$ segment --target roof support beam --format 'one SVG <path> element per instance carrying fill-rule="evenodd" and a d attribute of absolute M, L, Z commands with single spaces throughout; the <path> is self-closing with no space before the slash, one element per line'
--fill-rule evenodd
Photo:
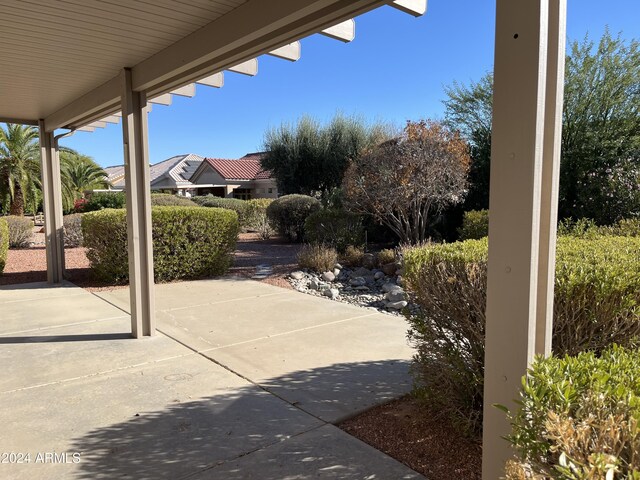
<path fill-rule="evenodd" d="M 109 123 L 114 124 L 118 124 L 120 120 L 120 117 L 116 115 L 110 115 L 100 119 L 101 122 Z"/>
<path fill-rule="evenodd" d="M 321 31 L 320 33 L 325 36 L 347 43 L 353 41 L 355 38 L 355 21 L 352 19 L 339 23 Z"/>
<path fill-rule="evenodd" d="M 133 91 L 145 91 L 149 97 L 167 92 L 271 51 L 304 37 L 317 32 L 386 4 L 389 0 L 281 0 L 277 2 L 266 2 L 262 0 L 250 0 L 223 16 L 131 68 Z M 48 131 L 63 127 L 82 125 L 103 117 L 120 109 L 121 79 L 117 76 L 59 110 L 45 119 L 45 126 Z"/>
<path fill-rule="evenodd" d="M 53 133 L 45 131 L 44 120 L 39 120 L 39 133 L 41 152 L 41 167 L 44 217 L 47 266 L 47 281 L 54 284 L 61 283 L 64 278 L 64 242 L 62 196 L 60 169 L 60 164 L 56 140 Z"/>
<path fill-rule="evenodd" d="M 285 45 L 270 52 L 267 54 L 269 55 L 286 60 L 292 61 L 296 61 L 300 59 L 301 55 L 301 45 L 299 41 L 298 41 Z"/>
<path fill-rule="evenodd" d="M 504 437 L 510 433 L 510 425 L 503 412 L 493 406 L 499 404 L 515 411 L 522 378 L 536 353 L 549 354 L 552 326 L 552 305 L 554 278 L 555 239 L 562 102 L 566 0 L 534 0 L 527 2 L 497 0 L 494 98 L 491 168 L 488 283 L 487 288 L 483 448 L 483 479 L 492 480 L 504 476 L 504 462 L 514 454 Z"/>
<path fill-rule="evenodd" d="M 148 99 L 148 103 L 154 104 L 158 104 L 168 106 L 172 104 L 172 98 L 171 94 L 167 93 L 168 94 L 163 94 L 150 99 Z"/>
<path fill-rule="evenodd" d="M 155 335 L 155 311 L 153 257 L 151 221 L 150 175 L 148 149 L 147 103 L 145 93 L 132 91 L 132 77 L 130 69 L 124 69 L 121 76 L 122 96 L 122 118 L 124 153 L 125 188 L 127 199 L 127 226 L 130 292 L 130 307 L 132 335 L 136 338 Z"/>
<path fill-rule="evenodd" d="M 224 84 L 224 76 L 223 72 L 220 72 L 198 80 L 196 83 L 211 87 L 217 88 L 221 88 Z"/>
<path fill-rule="evenodd" d="M 191 98 L 191 97 L 195 96 L 196 91 L 195 84 L 191 83 L 183 86 L 171 91 L 170 93 L 174 95 L 182 96 Z"/>
<path fill-rule="evenodd" d="M 257 75 L 258 71 L 258 60 L 254 58 L 241 63 L 232 67 L 227 68 L 229 71 L 245 75 L 252 76 Z"/>
<path fill-rule="evenodd" d="M 0 117 L 0 123 L 20 124 L 21 125 L 39 126 L 39 121 L 37 120 L 32 120 L 16 118 L 4 117 Z"/>
<path fill-rule="evenodd" d="M 427 9 L 427 0 L 396 0 L 389 5 L 400 10 L 404 12 L 412 15 L 417 17 L 425 14 Z"/>

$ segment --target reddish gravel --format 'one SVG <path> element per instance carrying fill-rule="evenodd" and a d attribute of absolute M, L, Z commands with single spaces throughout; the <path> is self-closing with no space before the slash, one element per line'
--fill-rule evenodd
<path fill-rule="evenodd" d="M 480 442 L 463 437 L 436 412 L 431 412 L 413 397 L 406 397 L 381 406 L 376 407 L 338 425 L 343 430 L 403 463 L 431 480 L 449 480 L 454 479 L 481 480 L 481 447 Z"/>

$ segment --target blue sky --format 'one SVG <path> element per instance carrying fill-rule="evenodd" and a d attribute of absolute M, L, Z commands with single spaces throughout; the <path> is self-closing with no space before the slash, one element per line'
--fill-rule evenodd
<path fill-rule="evenodd" d="M 225 85 L 221 90 L 199 86 L 194 98 L 175 97 L 172 106 L 155 105 L 149 117 L 150 161 L 154 163 L 178 154 L 191 153 L 212 157 L 235 158 L 260 149 L 265 130 L 285 122 L 294 122 L 302 115 L 309 114 L 322 120 L 330 119 L 336 112 L 359 115 L 371 121 L 379 120 L 401 124 L 410 119 L 442 117 L 443 87 L 455 81 L 467 82 L 476 80 L 493 67 L 495 0 L 430 0 L 427 15 L 417 19 L 389 7 L 384 7 L 356 19 L 356 39 L 348 44 L 317 35 L 302 40 L 302 58 L 294 63 L 270 57 L 259 57 L 259 74 L 255 78 L 225 72 Z M 640 2 L 636 0 L 568 0 L 568 39 L 582 39 L 587 32 L 596 40 L 608 25 L 612 33 L 622 32 L 625 38 L 640 38 Z M 61 143 L 91 156 L 103 166 L 122 164 L 121 125 L 110 125 L 91 133 L 80 132 Z"/>

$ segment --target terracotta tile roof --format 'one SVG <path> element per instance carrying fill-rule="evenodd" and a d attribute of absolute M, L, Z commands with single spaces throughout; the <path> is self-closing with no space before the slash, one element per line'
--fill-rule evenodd
<path fill-rule="evenodd" d="M 260 162 L 262 155 L 261 153 L 253 153 L 239 159 L 234 160 L 230 159 L 208 158 L 205 159 L 225 180 L 250 180 L 267 179 L 271 178 L 271 173 L 262 169 Z"/>

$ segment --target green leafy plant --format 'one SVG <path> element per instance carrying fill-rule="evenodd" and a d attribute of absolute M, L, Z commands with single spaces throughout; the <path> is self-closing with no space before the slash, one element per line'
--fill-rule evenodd
<path fill-rule="evenodd" d="M 321 202 L 315 198 L 309 196 L 293 194 L 281 197 L 273 201 L 267 208 L 267 215 L 272 224 L 280 234 L 286 237 L 291 241 L 300 242 L 304 241 L 304 228 L 306 219 L 313 213 L 321 209 Z"/>
<path fill-rule="evenodd" d="M 332 247 L 320 244 L 305 244 L 300 250 L 297 257 L 300 268 L 307 268 L 317 272 L 322 272 L 331 271 L 337 262 L 337 251 Z"/>
<path fill-rule="evenodd" d="M 458 232 L 460 240 L 479 239 L 488 236 L 489 222 L 489 210 L 472 210 L 465 212 L 464 211 L 463 222 Z"/>
<path fill-rule="evenodd" d="M 231 210 L 236 212 L 241 227 L 246 227 L 248 221 L 249 207 L 247 201 L 233 198 L 224 198 L 211 196 L 194 197 L 192 200 L 197 204 L 204 207 L 213 208 L 222 208 Z"/>
<path fill-rule="evenodd" d="M 483 397 L 485 318 L 487 267 L 487 238 L 443 245 L 433 244 L 404 251 L 405 280 L 421 313 L 409 315 L 410 330 L 409 338 L 417 351 L 413 368 L 416 389 L 423 397 L 447 411 L 468 431 L 477 432 L 481 426 Z M 600 236 L 593 239 L 573 237 L 559 237 L 557 250 L 554 307 L 553 350 L 557 355 L 574 354 L 585 351 L 601 352 L 614 342 L 629 347 L 639 346 L 640 321 L 640 238 Z"/>
<path fill-rule="evenodd" d="M 232 256 L 235 249 L 239 227 L 236 213 L 230 210 L 215 208 L 179 207 L 152 207 L 152 218 L 154 267 L 155 282 L 164 282 L 179 279 L 198 278 L 225 274 L 232 261 Z M 98 279 L 111 283 L 127 283 L 128 277 L 126 211 L 122 209 L 106 209 L 102 211 L 88 213 L 83 216 L 82 223 L 84 242 L 93 272 Z"/>
<path fill-rule="evenodd" d="M 188 198 L 170 194 L 155 193 L 151 195 L 151 206 L 184 206 L 189 207 L 198 206 Z"/>
<path fill-rule="evenodd" d="M 537 358 L 524 378 L 519 410 L 509 415 L 512 425 L 512 432 L 509 439 L 518 453 L 518 459 L 507 464 L 507 480 L 518 480 L 526 478 L 568 480 L 607 479 L 640 479 L 640 375 L 640 351 L 628 350 L 614 345 L 597 354 L 593 352 L 583 352 L 576 356 Z"/>
<path fill-rule="evenodd" d="M 266 212 L 269 205 L 272 203 L 273 199 L 268 199 L 251 199 L 246 201 L 247 209 L 247 213 L 246 228 L 257 232 L 262 239 L 265 240 L 269 239 L 275 232 L 269 220 Z"/>
<path fill-rule="evenodd" d="M 91 194 L 87 202 L 83 206 L 83 212 L 90 212 L 105 209 L 120 209 L 125 207 L 126 197 L 124 192 L 117 192 L 98 192 Z"/>
<path fill-rule="evenodd" d="M 4 218 L 0 218 L 0 276 L 3 272 L 6 264 L 9 246 L 9 231 L 7 222 Z"/>
<path fill-rule="evenodd" d="M 29 218 L 21 216 L 9 216 L 4 217 L 8 225 L 9 231 L 9 248 L 24 248 L 28 247 L 33 233 L 33 221 Z"/>
<path fill-rule="evenodd" d="M 315 212 L 308 216 L 304 223 L 305 239 L 311 243 L 320 244 L 325 244 L 334 247 L 340 252 L 344 252 L 349 245 L 360 246 L 365 243 L 365 235 L 363 226 L 361 216 L 347 211 L 335 209 L 323 209 Z"/>
<path fill-rule="evenodd" d="M 65 247 L 72 248 L 79 247 L 83 245 L 82 226 L 82 218 L 83 214 L 79 213 L 74 214 L 65 215 L 63 219 L 64 239 L 64 243 Z"/>

